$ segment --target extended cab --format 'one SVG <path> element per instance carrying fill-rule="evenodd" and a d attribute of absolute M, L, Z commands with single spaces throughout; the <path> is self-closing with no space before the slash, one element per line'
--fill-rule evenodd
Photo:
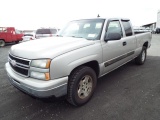
<path fill-rule="evenodd" d="M 17 29 L 16 31 L 14 27 L 0 27 L 0 47 L 6 46 L 4 45 L 7 43 L 13 42 L 17 43 L 22 40 L 23 34 L 18 31 Z"/>
<path fill-rule="evenodd" d="M 149 32 L 135 35 L 134 33 L 129 19 L 109 18 L 96 18 L 94 19 L 87 19 L 77 20 L 69 22 L 67 26 L 59 32 L 58 37 L 54 37 L 41 39 L 37 41 L 31 41 L 12 46 L 10 50 L 8 59 L 9 61 L 5 66 L 7 72 L 9 77 L 9 81 L 17 88 L 33 96 L 44 98 L 53 96 L 58 97 L 65 95 L 67 95 L 67 100 L 72 104 L 76 106 L 82 105 L 89 101 L 93 94 L 95 90 L 98 78 L 106 74 L 128 62 L 135 59 L 136 64 L 141 65 L 145 62 L 147 54 L 147 50 L 151 45 L 151 33 Z"/>

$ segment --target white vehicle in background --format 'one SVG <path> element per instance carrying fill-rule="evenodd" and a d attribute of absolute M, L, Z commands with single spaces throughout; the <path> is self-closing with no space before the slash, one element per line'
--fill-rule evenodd
<path fill-rule="evenodd" d="M 22 42 L 28 41 L 36 39 L 35 37 L 35 33 L 33 32 L 31 33 L 25 33 L 23 37 L 21 38 L 23 38 Z"/>
<path fill-rule="evenodd" d="M 56 35 L 59 30 L 60 29 L 52 28 L 39 28 L 41 29 L 37 29 L 35 37 L 37 38 L 35 39 L 38 39 L 46 37 L 52 37 Z"/>

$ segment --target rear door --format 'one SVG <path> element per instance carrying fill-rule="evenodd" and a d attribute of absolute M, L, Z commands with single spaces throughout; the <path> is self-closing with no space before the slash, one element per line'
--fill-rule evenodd
<path fill-rule="evenodd" d="M 124 47 L 124 51 L 127 55 L 128 60 L 132 59 L 134 56 L 137 45 L 136 47 L 137 43 L 135 42 L 137 41 L 135 36 L 133 32 L 133 30 L 131 26 L 130 20 L 126 20 L 122 19 L 121 21 L 123 28 L 122 26 L 123 29 L 125 34 L 123 39 L 124 41 L 124 45 L 125 43 Z"/>

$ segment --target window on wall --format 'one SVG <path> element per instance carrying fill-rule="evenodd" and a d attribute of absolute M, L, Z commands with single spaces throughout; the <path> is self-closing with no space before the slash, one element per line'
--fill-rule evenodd
<path fill-rule="evenodd" d="M 122 21 L 123 26 L 125 31 L 126 36 L 132 36 L 133 35 L 130 23 L 129 21 Z"/>

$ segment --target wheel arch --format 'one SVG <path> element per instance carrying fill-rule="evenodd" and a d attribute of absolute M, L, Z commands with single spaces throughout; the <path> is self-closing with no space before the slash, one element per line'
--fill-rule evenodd
<path fill-rule="evenodd" d="M 148 48 L 148 41 L 144 43 L 143 46 L 147 48 Z"/>
<path fill-rule="evenodd" d="M 94 60 L 92 61 L 90 61 L 86 63 L 80 64 L 82 65 L 77 66 L 73 69 L 71 71 L 69 77 L 73 72 L 73 71 L 82 66 L 86 66 L 91 68 L 95 71 L 97 78 L 99 76 L 100 70 L 99 64 L 98 61 Z"/>

